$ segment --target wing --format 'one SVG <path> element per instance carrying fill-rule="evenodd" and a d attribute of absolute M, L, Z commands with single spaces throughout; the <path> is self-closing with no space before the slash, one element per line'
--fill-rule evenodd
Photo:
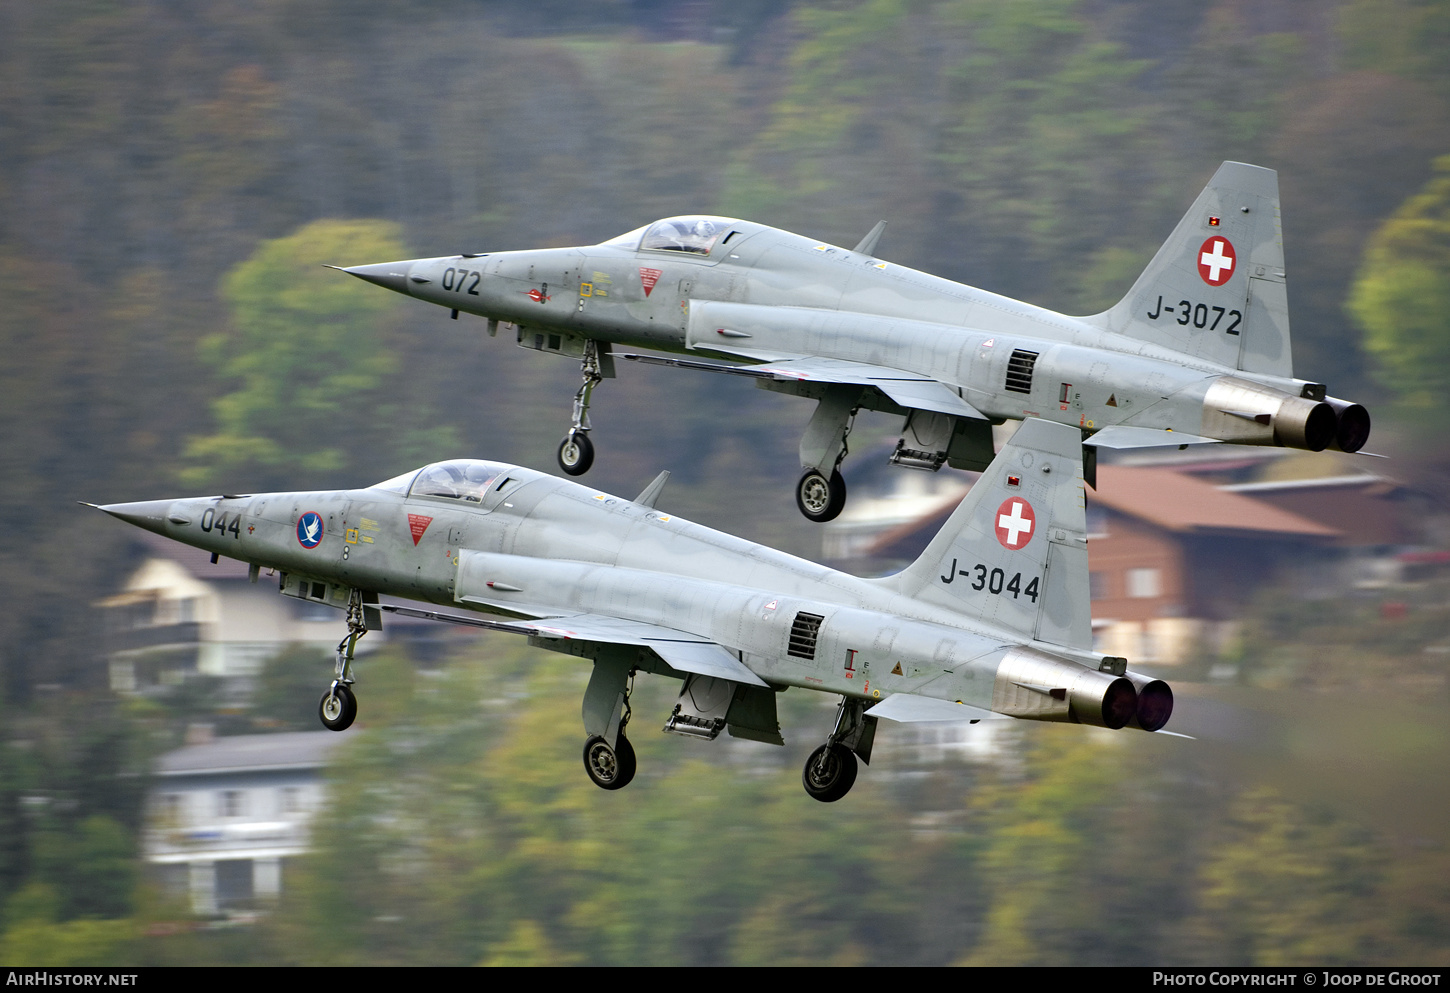
<path fill-rule="evenodd" d="M 647 647 L 674 669 L 761 687 L 769 686 L 723 646 L 692 634 L 651 624 L 596 614 L 578 613 L 539 619 L 495 620 L 481 617 L 451 614 L 400 605 L 384 604 L 380 609 L 396 614 L 461 624 L 541 638 Z"/>
<path fill-rule="evenodd" d="M 985 416 L 959 396 L 955 390 L 933 378 L 895 369 L 844 360 L 814 357 L 782 357 L 756 364 L 734 365 L 704 360 L 626 353 L 619 357 L 648 364 L 671 366 L 778 381 L 805 381 L 872 386 L 903 407 L 986 420 Z M 743 349 L 731 349 L 742 355 L 749 354 Z"/>
<path fill-rule="evenodd" d="M 1155 428 L 1125 425 L 1112 425 L 1097 431 L 1085 441 L 1085 445 L 1117 449 L 1127 449 L 1149 447 L 1184 446 L 1191 444 L 1205 444 L 1220 443 L 1220 439 L 1201 437 Z"/>

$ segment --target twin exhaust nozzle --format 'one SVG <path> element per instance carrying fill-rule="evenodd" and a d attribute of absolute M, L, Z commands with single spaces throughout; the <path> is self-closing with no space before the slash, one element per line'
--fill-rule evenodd
<path fill-rule="evenodd" d="M 1152 732 L 1165 726 L 1173 712 L 1173 694 L 1167 682 L 1126 670 L 1126 659 L 1106 657 L 1097 671 L 1026 647 L 1009 650 L 998 667 L 992 710 L 1018 718 L 1086 724 L 1115 730 L 1131 726 Z"/>

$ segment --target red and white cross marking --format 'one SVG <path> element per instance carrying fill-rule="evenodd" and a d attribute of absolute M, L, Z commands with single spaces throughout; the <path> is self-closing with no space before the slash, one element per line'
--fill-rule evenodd
<path fill-rule="evenodd" d="M 1035 529 L 1035 514 L 1030 504 L 1024 498 L 1012 497 L 1004 501 L 998 508 L 995 527 L 996 536 L 1001 544 L 1009 550 L 1016 550 L 1026 546 L 1030 541 Z"/>
<path fill-rule="evenodd" d="M 1202 279 L 1211 286 L 1221 286 L 1228 281 L 1235 269 L 1236 263 L 1236 254 L 1232 245 L 1227 239 L 1220 236 L 1213 236 L 1206 240 L 1200 248 L 1198 258 L 1198 270 Z"/>

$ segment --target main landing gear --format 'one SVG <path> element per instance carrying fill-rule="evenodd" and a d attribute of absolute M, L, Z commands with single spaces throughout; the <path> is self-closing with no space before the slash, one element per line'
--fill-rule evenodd
<path fill-rule="evenodd" d="M 588 416 L 588 410 L 593 390 L 604 377 L 600 362 L 597 341 L 590 339 L 585 342 L 581 367 L 584 382 L 574 397 L 571 428 L 558 447 L 557 458 L 560 468 L 567 474 L 573 476 L 584 475 L 594 462 L 594 448 L 587 434 L 591 429 Z"/>
<path fill-rule="evenodd" d="M 796 486 L 796 500 L 798 508 L 805 517 L 814 522 L 825 522 L 835 519 L 845 506 L 847 492 L 839 468 L 849 451 L 847 440 L 853 426 L 861 395 L 860 388 L 834 384 L 827 388 L 801 439 L 800 448 L 801 464 L 806 467 Z"/>
<path fill-rule="evenodd" d="M 357 702 L 350 686 L 356 681 L 352 675 L 352 664 L 357 641 L 368 631 L 364 620 L 362 591 L 354 589 L 350 596 L 347 611 L 348 635 L 338 644 L 335 678 L 319 702 L 319 717 L 323 726 L 332 731 L 344 731 L 352 725 L 357 713 Z"/>
<path fill-rule="evenodd" d="M 632 782 L 637 768 L 635 752 L 625 733 L 632 713 L 629 702 L 632 693 L 635 670 L 632 654 L 615 652 L 597 658 L 583 704 L 583 717 L 587 739 L 584 745 L 582 758 L 587 775 L 596 786 L 609 791 L 621 789 Z"/>
<path fill-rule="evenodd" d="M 869 762 L 877 719 L 864 714 L 868 701 L 843 697 L 838 710 L 835 727 L 825 743 L 810 754 L 804 766 L 802 780 L 806 793 L 820 802 L 833 802 L 845 796 L 854 784 L 858 771 L 858 760 Z"/>

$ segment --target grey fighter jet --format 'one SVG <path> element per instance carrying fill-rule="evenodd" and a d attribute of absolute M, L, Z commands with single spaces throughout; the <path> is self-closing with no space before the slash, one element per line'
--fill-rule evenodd
<path fill-rule="evenodd" d="M 489 335 L 506 324 L 520 346 L 580 359 L 584 378 L 558 458 L 565 473 L 582 475 L 594 460 L 587 414 L 593 387 L 614 373 L 614 357 L 752 377 L 760 387 L 819 401 L 800 446 L 799 508 L 812 521 L 832 520 L 846 503 L 840 470 L 855 412 L 867 408 L 905 416 L 891 461 L 905 467 L 983 469 L 993 458 L 991 425 L 1031 416 L 1076 426 L 1086 439 L 1087 481 L 1093 485 L 1096 449 L 1218 442 L 1357 452 L 1369 438 L 1370 416 L 1360 404 L 1326 397 L 1326 386 L 1293 378 L 1276 172 L 1256 166 L 1225 161 L 1124 299 L 1103 314 L 1074 318 L 884 261 L 873 255 L 884 221 L 850 251 L 750 221 L 710 216 L 672 217 L 591 247 L 460 255 L 356 266 L 344 272 L 419 299 L 486 318 Z M 692 357 L 615 353 L 615 345 L 651 348 Z"/>
<path fill-rule="evenodd" d="M 358 490 L 205 497 L 109 505 L 99 509 L 139 527 L 224 556 L 277 570 L 282 594 L 346 609 L 350 633 L 339 646 L 335 674 L 318 707 L 323 725 L 341 731 L 355 719 L 353 649 L 388 611 L 526 635 L 534 646 L 591 660 L 594 670 L 583 700 L 584 766 L 597 786 L 618 790 L 635 775 L 635 756 L 626 734 L 634 675 L 643 671 L 680 679 L 682 690 L 663 730 L 704 739 L 730 734 L 781 745 L 775 694 L 794 686 L 841 696 L 833 728 L 803 768 L 804 789 L 819 801 L 836 801 L 852 787 L 859 760 L 869 762 L 878 719 L 906 722 L 968 722 L 1007 717 L 1158 731 L 1170 717 L 1174 697 L 1165 682 L 1126 670 L 1126 660 L 1092 652 L 1080 431 L 1074 426 L 1028 418 L 915 563 L 888 579 L 860 579 L 687 521 L 655 508 L 666 472 L 632 502 L 530 469 L 476 460 L 443 462 Z M 380 602 L 380 595 L 422 602 L 416 606 Z"/>

